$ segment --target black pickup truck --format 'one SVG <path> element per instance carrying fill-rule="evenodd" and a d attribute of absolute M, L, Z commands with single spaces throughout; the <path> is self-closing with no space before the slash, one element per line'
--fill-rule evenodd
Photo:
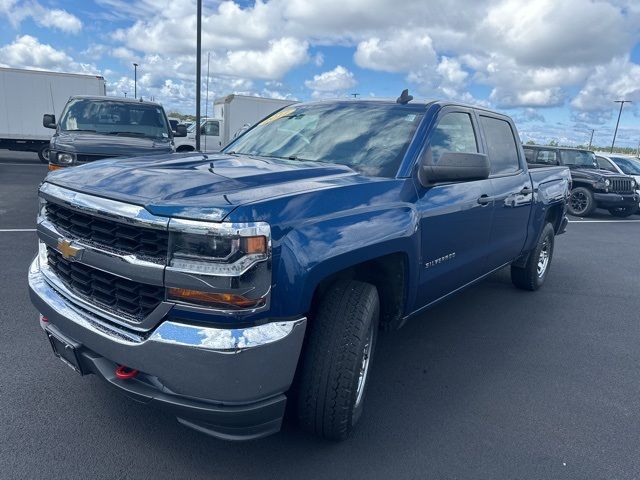
<path fill-rule="evenodd" d="M 523 145 L 527 162 L 530 168 L 536 168 L 553 165 L 568 166 L 571 172 L 572 186 L 571 193 L 567 208 L 571 215 L 583 217 L 589 216 L 598 208 L 606 209 L 615 217 L 627 217 L 637 212 L 639 199 L 636 191 L 637 185 L 633 177 L 601 169 L 598 164 L 594 152 L 585 149 L 550 146 L 537 146 Z"/>

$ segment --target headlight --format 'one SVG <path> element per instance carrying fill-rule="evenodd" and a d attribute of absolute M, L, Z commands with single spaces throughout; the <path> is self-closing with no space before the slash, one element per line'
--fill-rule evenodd
<path fill-rule="evenodd" d="M 170 223 L 169 254 L 169 266 L 181 271 L 218 276 L 240 276 L 256 263 L 267 260 L 270 252 L 270 227 L 264 223 L 248 224 L 214 223 L 180 220 L 173 219 Z"/>
<path fill-rule="evenodd" d="M 66 153 L 59 152 L 56 159 L 58 164 L 69 164 L 73 163 L 75 159 L 75 155 L 74 154 Z"/>
<path fill-rule="evenodd" d="M 637 182 L 633 179 L 632 178 L 631 184 L 631 188 L 634 189 L 636 188 L 637 184 Z"/>
<path fill-rule="evenodd" d="M 254 311 L 268 308 L 271 288 L 271 235 L 269 225 L 261 222 L 240 224 L 207 222 L 172 219 L 169 224 L 169 255 L 165 278 L 167 289 L 167 299 L 181 303 L 208 307 L 226 311 Z"/>

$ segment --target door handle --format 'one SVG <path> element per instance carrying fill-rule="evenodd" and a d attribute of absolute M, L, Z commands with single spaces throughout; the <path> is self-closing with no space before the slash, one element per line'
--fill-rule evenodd
<path fill-rule="evenodd" d="M 493 200 L 493 198 L 486 194 L 483 194 L 477 199 L 477 203 L 483 206 L 485 206 L 492 202 Z"/>
<path fill-rule="evenodd" d="M 527 186 L 526 186 L 522 188 L 522 189 L 519 193 L 522 195 L 528 195 L 533 193 L 534 191 L 531 187 Z"/>

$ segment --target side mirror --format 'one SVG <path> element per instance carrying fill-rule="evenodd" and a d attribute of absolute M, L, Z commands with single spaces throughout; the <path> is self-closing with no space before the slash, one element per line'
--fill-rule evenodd
<path fill-rule="evenodd" d="M 187 129 L 185 125 L 177 125 L 173 135 L 175 137 L 186 137 L 187 135 Z"/>
<path fill-rule="evenodd" d="M 422 158 L 418 175 L 421 184 L 426 187 L 441 182 L 455 182 L 487 179 L 490 174 L 490 166 L 488 158 L 485 154 L 475 153 L 445 152 L 441 155 L 437 164 L 433 165 L 431 148 L 430 148 Z"/>
<path fill-rule="evenodd" d="M 56 122 L 55 115 L 51 114 L 44 114 L 43 117 L 43 126 L 46 128 L 55 129 L 56 127 Z"/>

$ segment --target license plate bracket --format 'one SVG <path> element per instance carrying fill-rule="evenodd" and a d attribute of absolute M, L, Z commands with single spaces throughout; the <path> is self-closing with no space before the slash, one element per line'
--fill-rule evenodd
<path fill-rule="evenodd" d="M 52 347 L 54 354 L 66 365 L 81 375 L 85 375 L 81 363 L 78 356 L 81 345 L 65 336 L 57 329 L 53 325 L 49 325 L 45 328 L 45 332 Z"/>

